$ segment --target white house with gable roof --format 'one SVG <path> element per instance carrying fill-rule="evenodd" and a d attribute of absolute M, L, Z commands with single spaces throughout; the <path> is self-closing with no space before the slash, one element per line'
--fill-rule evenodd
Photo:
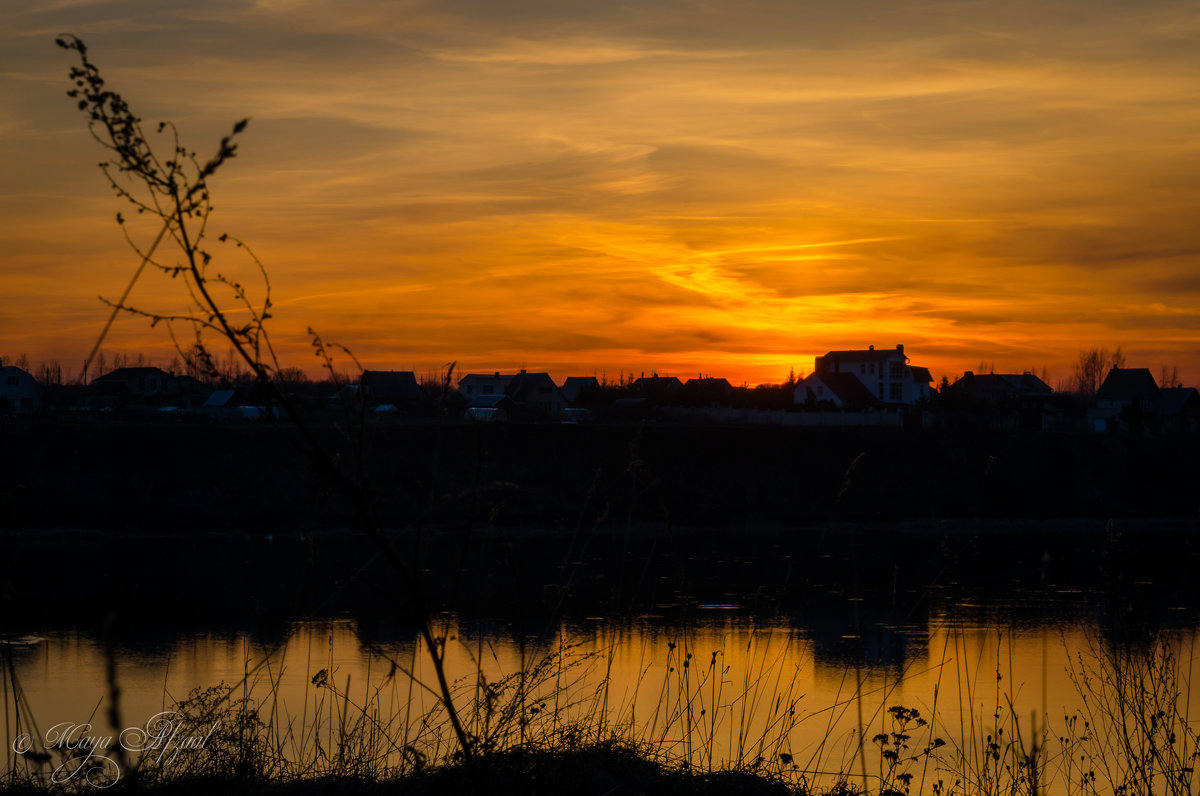
<path fill-rule="evenodd" d="M 931 373 L 927 368 L 911 365 L 904 351 L 904 345 L 900 344 L 893 349 L 876 349 L 873 345 L 865 350 L 834 350 L 815 358 L 814 376 L 840 374 L 851 374 L 861 383 L 868 393 L 882 404 L 895 406 L 904 405 L 910 406 L 930 397 Z M 807 396 L 807 389 L 802 396 L 797 387 L 797 402 L 802 402 Z"/>

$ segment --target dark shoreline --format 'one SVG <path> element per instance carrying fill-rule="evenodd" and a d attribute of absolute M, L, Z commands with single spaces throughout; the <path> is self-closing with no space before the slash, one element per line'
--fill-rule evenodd
<path fill-rule="evenodd" d="M 904 537 L 988 536 L 993 535 L 1016 536 L 1137 534 L 1170 535 L 1195 533 L 1200 541 L 1200 517 L 1183 516 L 1095 518 L 1091 517 L 1021 518 L 1004 519 L 967 517 L 869 522 L 846 520 L 829 520 L 817 522 L 771 523 L 678 526 L 657 522 L 638 523 L 620 528 L 610 526 L 579 530 L 560 527 L 491 525 L 467 529 L 418 529 L 411 527 L 384 528 L 389 538 L 401 543 L 418 538 L 451 539 L 482 533 L 495 540 L 509 541 L 579 535 L 608 539 L 619 538 L 632 533 L 644 538 L 735 533 L 740 538 L 786 534 L 798 537 L 813 537 L 831 534 L 870 536 L 885 534 Z M 49 527 L 28 527 L 0 530 L 0 539 L 35 540 L 57 543 L 86 540 L 142 543 L 180 538 L 178 531 Z M 269 534 L 274 541 L 294 541 L 348 539 L 369 540 L 369 535 L 350 526 L 314 530 L 284 529 Z M 188 531 L 186 537 L 198 541 L 238 538 L 249 539 L 259 535 L 238 529 Z"/>
<path fill-rule="evenodd" d="M 754 428 L 725 426 L 500 424 L 381 425 L 367 430 L 357 450 L 346 434 L 332 427 L 316 428 L 317 439 L 350 477 L 364 477 L 381 527 L 464 532 L 481 527 L 608 530 L 659 524 L 677 527 L 815 526 L 838 522 L 872 525 L 973 520 L 1067 521 L 1119 518 L 1166 519 L 1200 517 L 1200 436 L 1133 437 L 1015 432 Z M 265 425 L 215 425 L 45 422 L 6 427 L 0 439 L 8 455 L 0 459 L 0 528 L 80 528 L 138 532 L 223 531 L 257 534 L 317 531 L 348 526 L 352 513 L 338 489 L 320 477 L 292 430 Z"/>
<path fill-rule="evenodd" d="M 681 528 L 651 524 L 624 529 L 574 533 L 552 529 L 477 528 L 470 532 L 394 532 L 392 542 L 423 576 L 429 610 L 454 615 L 462 625 L 519 637 L 550 634 L 559 626 L 586 625 L 598 616 L 611 623 L 690 623 L 714 617 L 757 623 L 784 623 L 828 642 L 828 654 L 841 655 L 841 637 L 858 625 L 925 627 L 947 612 L 986 623 L 1069 623 L 1082 616 L 1137 619 L 1145 627 L 1190 627 L 1200 616 L 1200 594 L 1194 574 L 1200 567 L 1200 533 L 1191 519 L 919 522 L 888 524 L 832 523 L 809 527 Z M 342 530 L 265 536 L 245 533 L 152 533 L 35 529 L 0 533 L 0 557 L 11 563 L 2 597 L 6 633 L 34 633 L 71 628 L 91 636 L 111 631 L 132 645 L 166 643 L 194 632 L 249 633 L 260 640 L 283 639 L 294 620 L 352 620 L 364 638 L 393 642 L 413 636 L 391 571 L 366 535 Z"/>

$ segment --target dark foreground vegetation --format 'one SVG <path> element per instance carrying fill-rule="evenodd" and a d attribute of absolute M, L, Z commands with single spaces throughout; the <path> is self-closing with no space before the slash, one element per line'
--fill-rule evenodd
<path fill-rule="evenodd" d="M 734 771 L 701 772 L 656 762 L 631 744 L 605 743 L 568 750 L 547 750 L 525 749 L 483 757 L 470 767 L 458 764 L 389 781 L 349 778 L 325 778 L 287 783 L 219 777 L 201 777 L 151 785 L 121 782 L 103 793 L 144 793 L 153 796 L 207 796 L 211 794 L 259 794 L 263 796 L 457 796 L 468 794 L 510 796 L 606 796 L 618 794 L 662 794 L 666 796 L 783 796 L 816 792 L 772 777 Z M 46 793 L 45 789 L 29 786 L 0 787 L 0 792 L 14 795 Z M 854 787 L 846 786 L 821 792 L 847 796 L 856 793 Z"/>

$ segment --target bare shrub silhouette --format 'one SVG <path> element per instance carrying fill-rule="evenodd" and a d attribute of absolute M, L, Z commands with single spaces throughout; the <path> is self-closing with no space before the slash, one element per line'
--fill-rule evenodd
<path fill-rule="evenodd" d="M 121 95 L 109 88 L 80 38 L 66 35 L 55 40 L 58 46 L 76 53 L 80 63 L 69 71 L 75 86 L 68 93 L 87 117 L 89 133 L 109 152 L 109 159 L 100 166 L 114 192 L 138 213 L 162 224 L 154 240 L 145 248 L 135 241 L 121 212 L 116 219 L 140 262 L 120 299 L 107 302 L 114 310 L 89 359 L 96 354 L 114 318 L 122 312 L 148 319 L 152 327 L 164 323 L 181 355 L 211 377 L 221 375 L 210 340 L 224 341 L 249 371 L 260 389 L 290 420 L 323 476 L 338 486 L 348 499 L 357 521 L 398 574 L 402 598 L 432 660 L 437 686 L 463 759 L 472 759 L 474 746 L 459 718 L 444 668 L 444 640 L 434 634 L 420 578 L 394 548 L 377 523 L 361 467 L 349 470 L 323 448 L 299 413 L 285 386 L 287 371 L 280 366 L 267 330 L 272 308 L 268 271 L 243 242 L 223 233 L 214 240 L 247 252 L 262 280 L 261 292 L 257 297 L 250 287 L 216 269 L 209 224 L 212 211 L 209 180 L 237 151 L 236 137 L 246 129 L 249 119 L 241 119 L 219 143 L 214 155 L 204 162 L 181 142 L 178 130 L 171 122 L 159 122 L 157 132 L 169 141 L 170 155 L 163 157 L 153 147 L 138 118 Z M 181 282 L 188 302 L 184 311 L 169 313 L 129 305 L 129 294 L 148 265 Z M 333 373 L 332 349 L 348 350 L 324 341 L 310 329 L 314 346 L 326 367 Z M 183 345 L 177 327 L 191 334 L 191 345 Z M 173 244 L 172 257 L 159 253 L 164 243 Z"/>

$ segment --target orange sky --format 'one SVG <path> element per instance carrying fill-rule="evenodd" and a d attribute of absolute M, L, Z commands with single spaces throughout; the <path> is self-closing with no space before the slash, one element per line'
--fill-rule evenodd
<path fill-rule="evenodd" d="M 5 0 L 0 18 L 0 356 L 82 362 L 107 314 L 96 295 L 117 296 L 136 263 L 112 219 L 122 209 L 94 165 L 104 157 L 64 93 L 71 57 L 52 43 L 64 31 L 83 37 L 109 82 L 150 123 L 171 118 L 203 156 L 239 117 L 253 117 L 238 154 L 215 179 L 213 228 L 250 242 L 270 269 L 278 310 L 273 333 L 287 363 L 316 371 L 305 327 L 346 345 L 369 367 L 426 370 L 456 359 L 460 370 L 546 369 L 558 378 L 597 372 L 711 373 L 738 382 L 778 381 L 828 349 L 904 344 L 914 363 L 951 376 L 988 361 L 1000 371 L 1047 367 L 1053 385 L 1084 347 L 1122 345 L 1129 366 L 1178 365 L 1185 384 L 1200 384 L 1200 6 L 1193 2 L 1078 0 L 1055 2 L 652 2 L 626 5 L 589 2 L 218 0 L 191 7 L 155 1 Z M 119 322 L 105 348 L 171 359 L 166 336 L 139 319 Z M 170 306 L 176 282 L 148 278 L 133 299 L 150 310 Z"/>

